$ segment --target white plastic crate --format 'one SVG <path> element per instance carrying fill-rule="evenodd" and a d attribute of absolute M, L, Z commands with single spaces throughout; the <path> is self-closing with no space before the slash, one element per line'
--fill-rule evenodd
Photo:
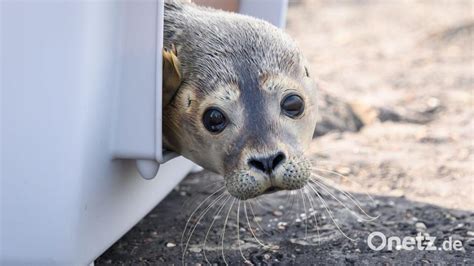
<path fill-rule="evenodd" d="M 161 65 L 163 1 L 0 1 L 1 36 L 1 196 L 0 265 L 88 265 L 133 226 L 177 185 L 193 166 L 189 160 L 179 157 L 162 164 L 156 177 L 151 180 L 142 179 L 136 165 L 137 159 L 143 176 L 150 178 L 157 169 L 158 163 L 167 161 L 169 155 L 161 153 Z M 259 9 L 265 17 L 273 12 L 278 12 L 282 23 L 286 4 L 284 0 L 269 9 Z M 248 8 L 252 1 L 241 0 L 241 10 Z"/>

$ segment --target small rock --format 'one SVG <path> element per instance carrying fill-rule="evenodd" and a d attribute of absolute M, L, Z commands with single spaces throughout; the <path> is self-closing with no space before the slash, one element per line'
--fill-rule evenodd
<path fill-rule="evenodd" d="M 351 168 L 347 167 L 339 167 L 335 170 L 339 173 L 343 175 L 347 175 L 351 173 Z"/>
<path fill-rule="evenodd" d="M 175 243 L 169 242 L 166 244 L 166 247 L 171 248 L 175 247 L 177 245 Z"/>
<path fill-rule="evenodd" d="M 197 247 L 192 247 L 188 249 L 190 250 L 189 251 L 193 252 L 194 253 L 199 253 L 203 250 L 201 248 Z"/>
<path fill-rule="evenodd" d="M 434 111 L 440 107 L 441 101 L 438 99 L 434 97 L 433 97 L 429 98 L 429 99 L 427 103 L 428 108 L 429 106 L 429 110 L 426 110 L 430 112 Z"/>
<path fill-rule="evenodd" d="M 180 194 L 181 196 L 185 196 L 188 194 L 184 191 L 181 191 Z"/>
<path fill-rule="evenodd" d="M 415 225 L 417 231 L 420 232 L 425 231 L 427 228 L 425 224 L 421 222 L 417 222 Z"/>
<path fill-rule="evenodd" d="M 282 230 L 286 229 L 287 223 L 285 222 L 280 222 L 277 224 L 277 228 L 281 230 Z"/>
<path fill-rule="evenodd" d="M 269 260 L 271 257 L 271 255 L 269 254 L 264 254 L 263 256 L 265 260 Z"/>
<path fill-rule="evenodd" d="M 283 212 L 279 211 L 280 210 L 275 210 L 274 212 L 273 210 L 273 215 L 278 217 L 283 215 Z"/>
<path fill-rule="evenodd" d="M 280 246 L 271 244 L 269 244 L 265 246 L 262 248 L 266 251 L 271 251 L 275 252 L 280 249 Z"/>
<path fill-rule="evenodd" d="M 468 231 L 467 234 L 467 236 L 474 237 L 474 231 Z"/>
<path fill-rule="evenodd" d="M 253 218 L 254 223 L 255 222 L 261 222 L 263 220 L 262 217 L 256 216 Z"/>
<path fill-rule="evenodd" d="M 469 238 L 466 242 L 466 244 L 472 247 L 474 247 L 474 238 Z"/>
<path fill-rule="evenodd" d="M 357 258 L 353 256 L 346 256 L 345 259 L 345 261 L 349 263 L 350 264 L 355 264 L 357 262 Z"/>

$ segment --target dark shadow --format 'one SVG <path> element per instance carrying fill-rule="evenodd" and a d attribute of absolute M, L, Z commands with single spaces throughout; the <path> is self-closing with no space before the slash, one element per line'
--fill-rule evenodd
<path fill-rule="evenodd" d="M 403 265 L 420 264 L 474 264 L 474 213 L 412 201 L 402 198 L 375 196 L 372 200 L 361 194 L 354 195 L 368 215 L 379 216 L 376 220 L 365 222 L 352 215 L 338 202 L 330 197 L 324 196 L 341 230 L 355 241 L 349 240 L 339 232 L 322 204 L 315 204 L 316 220 L 312 217 L 307 220 L 307 227 L 301 215 L 304 211 L 300 193 L 290 197 L 285 191 L 262 197 L 260 203 L 253 201 L 253 209 L 258 218 L 254 219 L 248 203 L 246 208 L 252 228 L 259 240 L 271 245 L 266 248 L 261 247 L 253 237 L 248 227 L 242 203 L 240 207 L 239 236 L 243 255 L 254 264 L 273 264 L 277 263 L 300 265 L 321 264 L 325 265 L 344 264 L 361 264 L 368 265 L 391 264 Z M 207 197 L 222 185 L 221 177 L 207 172 L 202 172 L 188 176 L 180 185 L 179 189 L 175 190 L 131 230 L 100 257 L 95 261 L 96 265 L 118 264 L 133 265 L 182 264 L 182 249 L 180 245 L 181 236 L 188 218 L 195 208 Z M 395 236 L 401 238 L 422 235 L 436 237 L 435 246 L 442 247 L 444 241 L 451 239 L 451 243 L 456 240 L 462 242 L 462 248 L 458 251 L 437 250 L 433 251 L 420 250 L 416 247 L 412 250 L 397 250 L 396 246 L 389 250 L 387 246 L 379 251 L 371 250 L 366 240 L 371 232 L 382 232 L 386 237 Z M 203 245 L 206 233 L 218 207 L 209 210 L 194 231 L 185 260 L 188 265 L 206 264 L 203 254 Z M 237 204 L 234 204 L 226 229 L 224 247 L 225 261 L 231 265 L 243 265 L 243 259 L 239 251 L 237 236 L 236 216 Z M 230 199 L 213 226 L 206 242 L 206 256 L 211 263 L 224 264 L 221 251 L 221 230 L 232 199 Z M 380 245 L 380 238 L 374 238 L 373 245 Z M 190 224 L 194 225 L 198 219 L 195 215 Z M 307 200 L 305 206 L 308 214 L 309 205 Z M 254 221 L 260 221 L 261 230 Z"/>

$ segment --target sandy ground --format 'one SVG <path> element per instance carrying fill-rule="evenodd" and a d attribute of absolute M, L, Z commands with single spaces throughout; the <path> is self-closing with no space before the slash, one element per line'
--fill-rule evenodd
<path fill-rule="evenodd" d="M 336 95 L 355 105 L 365 105 L 392 108 L 403 113 L 417 112 L 434 120 L 425 124 L 393 123 L 375 123 L 362 129 L 361 133 L 326 136 L 315 141 L 313 149 L 325 155 L 334 167 L 349 166 L 356 180 L 372 193 L 380 195 L 404 195 L 409 199 L 437 204 L 446 207 L 474 210 L 473 154 L 474 126 L 473 114 L 474 56 L 473 47 L 474 17 L 473 2 L 469 1 L 307 1 L 301 4 L 295 4 L 289 11 L 288 32 L 297 39 L 311 64 L 313 75 L 324 81 L 331 94 Z"/>
<path fill-rule="evenodd" d="M 314 1 L 291 1 L 287 30 L 300 44 L 309 61 L 312 75 L 318 78 L 327 92 L 351 104 L 366 125 L 358 132 L 333 132 L 315 139 L 310 149 L 320 180 L 334 186 L 320 193 L 327 206 L 310 189 L 303 200 L 302 194 L 291 195 L 282 192 L 254 201 L 231 205 L 232 200 L 209 210 L 198 223 L 199 216 L 214 196 L 191 216 L 197 206 L 221 185 L 219 176 L 206 172 L 191 175 L 133 229 L 97 260 L 96 265 L 113 264 L 137 265 L 182 264 L 181 236 L 188 218 L 192 216 L 184 237 L 184 245 L 192 232 L 184 262 L 191 264 L 215 263 L 244 264 L 244 258 L 255 264 L 360 264 L 393 263 L 404 264 L 457 263 L 474 264 L 474 171 L 473 167 L 474 135 L 473 105 L 474 65 L 474 9 L 472 1 L 372 1 L 368 0 Z M 462 247 L 460 251 L 392 250 L 373 251 L 368 247 L 367 236 L 374 231 L 400 237 L 421 235 L 437 237 L 436 246 L 449 239 L 461 241 Z M 394 110 L 403 116 L 414 119 L 384 122 L 374 118 L 373 108 Z M 335 187 L 353 193 L 354 197 L 339 191 Z M 360 211 L 357 204 L 368 214 Z"/>

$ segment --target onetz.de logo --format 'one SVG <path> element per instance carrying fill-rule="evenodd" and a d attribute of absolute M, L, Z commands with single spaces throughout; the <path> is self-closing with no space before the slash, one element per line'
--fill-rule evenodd
<path fill-rule="evenodd" d="M 429 236 L 423 235 L 419 232 L 416 237 L 409 236 L 401 238 L 396 236 L 391 236 L 387 238 L 382 232 L 373 232 L 367 237 L 367 242 L 370 249 L 375 251 L 388 250 L 406 250 L 408 251 L 416 249 L 418 250 L 437 251 L 435 250 L 444 251 L 453 251 L 451 250 L 459 251 L 463 250 L 463 243 L 459 240 L 454 240 L 450 237 L 442 242 L 440 246 L 435 246 L 436 237 Z"/>

